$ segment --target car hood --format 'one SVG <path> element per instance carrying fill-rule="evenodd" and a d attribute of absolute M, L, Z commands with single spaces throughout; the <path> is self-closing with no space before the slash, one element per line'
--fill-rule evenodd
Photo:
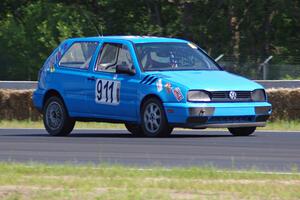
<path fill-rule="evenodd" d="M 170 81 L 171 83 L 178 84 L 189 89 L 201 89 L 211 91 L 227 91 L 234 90 L 249 91 L 257 89 L 263 89 L 263 87 L 255 82 L 240 76 L 229 73 L 225 71 L 197 71 L 166 71 L 146 73 L 162 78 L 165 81 Z"/>

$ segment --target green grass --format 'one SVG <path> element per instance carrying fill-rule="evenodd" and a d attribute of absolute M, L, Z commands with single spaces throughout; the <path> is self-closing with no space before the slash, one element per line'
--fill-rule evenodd
<path fill-rule="evenodd" d="M 21 199 L 45 199 L 49 200 L 56 199 L 108 199 L 112 200 L 161 199 L 255 199 L 300 199 L 300 174 L 296 172 L 284 174 L 258 173 L 254 171 L 241 172 L 229 171 L 219 171 L 213 168 L 177 168 L 167 169 L 156 167 L 149 169 L 139 169 L 134 167 L 94 165 L 75 166 L 71 165 L 50 165 L 29 163 L 25 164 L 7 163 L 0 163 L 0 199 L 8 200 L 12 199 L 16 200 Z"/>
<path fill-rule="evenodd" d="M 0 120 L 0 128 L 44 128 L 43 122 L 41 121 L 19 120 Z M 123 124 L 107 123 L 87 122 L 76 122 L 75 129 L 125 129 L 124 125 Z"/>
<path fill-rule="evenodd" d="M 300 131 L 300 121 L 291 121 L 281 120 L 283 121 L 268 122 L 266 127 L 260 128 L 258 129 L 261 130 L 273 130 L 294 131 Z M 10 120 L 12 121 L 4 120 L 0 121 L 0 128 L 44 128 L 43 123 L 40 121 L 30 121 L 22 120 L 24 121 Z M 125 129 L 124 125 L 122 124 L 105 123 L 89 122 L 77 122 L 75 128 L 76 129 Z"/>
<path fill-rule="evenodd" d="M 261 130 L 275 130 L 292 131 L 300 131 L 300 121 L 292 120 L 289 121 L 285 120 L 278 120 L 274 122 L 267 122 L 267 126 L 266 127 L 258 128 Z"/>

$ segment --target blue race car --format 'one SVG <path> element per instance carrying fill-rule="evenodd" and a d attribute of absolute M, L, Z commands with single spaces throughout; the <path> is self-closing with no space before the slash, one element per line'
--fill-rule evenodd
<path fill-rule="evenodd" d="M 129 132 L 137 136 L 160 137 L 170 135 L 174 127 L 193 128 L 203 129 L 213 127 L 219 127 L 228 128 L 231 134 L 238 136 L 247 136 L 253 133 L 257 127 L 264 126 L 271 113 L 271 106 L 267 101 L 267 97 L 264 89 L 261 85 L 242 77 L 226 72 L 198 46 L 188 41 L 170 38 L 133 36 L 108 36 L 104 37 L 76 38 L 66 40 L 59 45 L 48 58 L 39 72 L 38 87 L 33 94 L 33 101 L 36 108 L 43 113 L 43 119 L 45 127 L 49 134 L 53 136 L 66 136 L 72 131 L 76 121 L 94 121 L 124 123 Z"/>

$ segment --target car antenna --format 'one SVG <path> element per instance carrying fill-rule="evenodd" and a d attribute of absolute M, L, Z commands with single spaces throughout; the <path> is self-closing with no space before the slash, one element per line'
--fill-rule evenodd
<path fill-rule="evenodd" d="M 103 37 L 103 28 L 101 23 L 100 25 L 101 37 Z M 100 36 L 98 32 L 99 38 Z"/>
<path fill-rule="evenodd" d="M 101 24 L 100 27 L 100 31 L 99 30 L 95 23 L 94 24 L 92 20 L 90 20 L 90 19 L 86 14 L 84 11 L 83 14 L 88 21 L 90 24 L 91 22 L 91 26 L 92 24 L 98 36 L 99 37 L 103 37 L 102 26 Z M 101 36 L 100 33 L 98 32 L 101 32 Z"/>
<path fill-rule="evenodd" d="M 94 27 L 98 35 L 98 37 L 103 37 L 102 26 L 101 24 L 100 26 L 100 32 L 99 34 L 99 30 L 95 23 L 94 23 L 91 21 L 90 20 L 91 23 Z M 101 32 L 101 36 L 100 34 Z"/>

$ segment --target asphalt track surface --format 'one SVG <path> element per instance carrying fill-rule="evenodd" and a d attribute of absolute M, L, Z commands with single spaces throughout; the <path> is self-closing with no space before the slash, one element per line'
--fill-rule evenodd
<path fill-rule="evenodd" d="M 295 168 L 300 169 L 300 132 L 264 132 L 258 131 L 253 136 L 245 137 L 233 137 L 226 131 L 207 131 L 203 130 L 195 131 L 184 131 L 176 130 L 170 138 L 138 138 L 132 137 L 126 130 L 76 130 L 68 137 L 54 137 L 48 136 L 44 130 L 34 129 L 0 129 L 0 161 L 7 161 L 26 162 L 30 161 L 48 163 L 70 163 L 74 164 L 91 163 L 95 163 L 118 164 L 141 167 L 156 166 L 174 167 L 189 166 L 213 166 L 223 169 L 231 168 L 238 169 L 249 169 L 253 168 L 264 171 L 289 171 Z"/>

